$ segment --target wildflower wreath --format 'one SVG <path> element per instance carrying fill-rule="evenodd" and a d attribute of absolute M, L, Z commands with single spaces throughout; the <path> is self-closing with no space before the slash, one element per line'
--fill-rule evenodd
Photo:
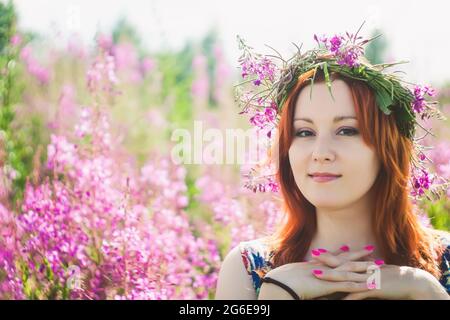
<path fill-rule="evenodd" d="M 421 120 L 433 118 L 445 120 L 444 116 L 437 107 L 439 102 L 425 99 L 436 95 L 436 91 L 428 85 L 419 85 L 402 80 L 398 75 L 399 71 L 387 72 L 388 67 L 409 62 L 403 61 L 393 63 L 371 64 L 364 54 L 364 46 L 381 35 L 366 40 L 358 34 L 364 24 L 364 22 L 355 34 L 335 35 L 331 37 L 313 35 L 318 47 L 302 53 L 301 46 L 294 44 L 298 51 L 289 59 L 285 60 L 278 51 L 267 45 L 276 55 L 264 55 L 257 53 L 238 35 L 239 49 L 243 51 L 239 59 L 243 81 L 235 86 L 236 101 L 243 110 L 239 113 L 249 115 L 251 124 L 266 131 L 268 140 L 272 140 L 272 131 L 276 128 L 281 115 L 281 110 L 291 90 L 298 81 L 310 81 L 310 97 L 312 93 L 314 81 L 318 69 L 322 70 L 325 77 L 325 82 L 333 99 L 330 73 L 337 73 L 345 77 L 361 81 L 367 84 L 373 91 L 377 104 L 381 111 L 387 115 L 395 114 L 396 122 L 400 132 L 414 143 L 414 152 L 411 158 L 411 195 L 415 198 L 426 195 L 425 190 L 430 190 L 432 194 L 437 195 L 449 186 L 449 182 L 443 178 L 427 172 L 426 161 L 432 162 L 423 151 L 428 148 L 418 142 L 428 134 L 435 135 L 417 121 L 418 116 Z M 274 174 L 260 165 L 256 165 L 245 175 L 247 179 L 245 186 L 255 191 L 278 191 L 278 185 L 274 178 Z M 415 137 L 417 127 L 421 128 L 427 133 L 421 137 Z"/>

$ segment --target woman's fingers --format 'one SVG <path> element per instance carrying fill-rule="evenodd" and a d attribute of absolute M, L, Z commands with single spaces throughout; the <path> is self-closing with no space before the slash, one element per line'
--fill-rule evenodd
<path fill-rule="evenodd" d="M 335 254 L 331 253 L 325 249 L 315 249 L 311 251 L 312 257 L 317 260 L 320 261 L 330 267 L 335 268 L 340 266 L 345 263 L 349 261 L 361 260 L 361 259 L 370 255 L 374 250 L 374 246 L 368 245 L 361 250 L 355 251 L 349 251 L 348 245 L 341 247 L 341 253 Z"/>
<path fill-rule="evenodd" d="M 369 255 L 372 254 L 375 248 L 371 245 L 367 245 L 369 246 L 365 246 L 362 250 L 354 251 L 344 252 L 338 255 L 338 257 L 345 259 L 347 261 L 351 261 L 360 260 L 360 259 Z"/>
<path fill-rule="evenodd" d="M 330 267 L 336 267 L 342 264 L 343 260 L 337 256 L 334 255 L 328 252 L 324 252 L 320 253 L 314 250 L 312 250 L 312 257 L 316 260 L 317 260 Z"/>
<path fill-rule="evenodd" d="M 365 274 L 346 271 L 336 271 L 335 269 L 325 270 L 321 269 L 317 268 L 319 269 L 314 269 L 312 272 L 315 277 L 322 280 L 333 281 L 343 281 L 358 282 L 362 282 L 366 283 L 367 280 L 370 275 L 370 274 L 363 273 Z"/>
<path fill-rule="evenodd" d="M 384 264 L 384 260 L 377 260 L 373 261 L 349 261 L 339 266 L 334 269 L 336 271 L 340 271 L 359 272 L 366 272 L 370 266 L 371 266 L 375 265 L 380 266 Z"/>
<path fill-rule="evenodd" d="M 325 281 L 327 284 L 328 289 L 326 294 L 329 294 L 337 292 L 348 292 L 350 293 L 365 292 L 369 290 L 367 287 L 366 283 L 360 282 L 345 281 L 339 282 L 329 281 Z"/>

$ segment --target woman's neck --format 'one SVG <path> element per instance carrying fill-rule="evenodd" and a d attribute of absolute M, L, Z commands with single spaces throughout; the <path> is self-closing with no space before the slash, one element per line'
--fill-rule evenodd
<path fill-rule="evenodd" d="M 338 252 L 340 247 L 344 245 L 349 246 L 351 250 L 361 250 L 367 245 L 374 245 L 376 250 L 376 239 L 372 226 L 372 217 L 373 213 L 371 209 L 373 202 L 368 193 L 367 195 L 351 205 L 344 208 L 316 208 L 317 226 L 316 233 L 311 244 L 311 249 L 316 248 L 324 248 L 333 252 Z"/>
<path fill-rule="evenodd" d="M 317 219 L 317 229 L 311 245 L 312 248 L 325 248 L 331 251 L 338 251 L 341 246 L 346 245 L 353 249 L 359 250 L 360 249 L 367 245 L 376 245 L 375 241 L 375 237 L 373 233 L 370 213 L 356 212 L 353 214 L 347 210 L 343 211 L 339 210 L 333 210 L 319 209 L 316 211 Z"/>

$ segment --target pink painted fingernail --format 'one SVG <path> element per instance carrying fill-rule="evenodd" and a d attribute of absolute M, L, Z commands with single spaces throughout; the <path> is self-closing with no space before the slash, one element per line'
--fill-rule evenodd
<path fill-rule="evenodd" d="M 368 251 L 373 251 L 375 247 L 372 245 L 368 245 L 363 248 Z"/>
<path fill-rule="evenodd" d="M 344 245 L 340 247 L 340 250 L 346 252 L 348 252 L 350 248 L 348 247 L 350 246 Z"/>
<path fill-rule="evenodd" d="M 320 256 L 321 252 L 318 250 L 313 249 L 312 252 L 311 250 L 312 255 L 316 256 Z"/>
<path fill-rule="evenodd" d="M 317 250 L 321 253 L 325 253 L 328 251 L 326 249 L 320 248 L 318 249 Z"/>
<path fill-rule="evenodd" d="M 313 272 L 314 275 L 320 275 L 324 272 L 322 270 L 318 269 L 314 269 Z"/>
<path fill-rule="evenodd" d="M 373 262 L 377 265 L 383 265 L 385 263 L 384 260 L 380 259 L 376 260 Z"/>

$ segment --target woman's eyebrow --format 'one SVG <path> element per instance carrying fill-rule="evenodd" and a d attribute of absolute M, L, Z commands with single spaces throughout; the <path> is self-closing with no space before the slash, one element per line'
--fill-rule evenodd
<path fill-rule="evenodd" d="M 333 120 L 334 123 L 337 122 L 347 119 L 355 119 L 356 121 L 356 117 L 352 116 L 336 116 Z M 311 119 L 307 118 L 295 118 L 294 121 L 302 120 L 310 123 L 314 123 L 313 122 Z"/>

